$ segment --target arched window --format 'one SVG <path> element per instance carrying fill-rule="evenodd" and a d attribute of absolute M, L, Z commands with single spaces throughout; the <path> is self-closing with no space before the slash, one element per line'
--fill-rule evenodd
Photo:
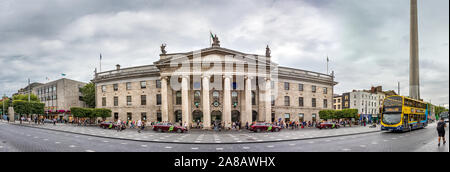
<path fill-rule="evenodd" d="M 200 105 L 201 97 L 201 92 L 199 91 L 195 91 L 194 96 L 194 102 L 195 106 L 199 107 L 198 106 Z"/>
<path fill-rule="evenodd" d="M 234 91 L 233 93 L 232 91 L 232 103 L 235 108 L 238 104 L 238 93 Z"/>
<path fill-rule="evenodd" d="M 177 91 L 176 94 L 176 105 L 181 105 L 182 103 L 182 95 L 181 91 Z"/>

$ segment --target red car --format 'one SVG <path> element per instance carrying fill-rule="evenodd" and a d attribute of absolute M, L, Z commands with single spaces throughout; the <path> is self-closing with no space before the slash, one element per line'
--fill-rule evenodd
<path fill-rule="evenodd" d="M 280 126 L 276 126 L 270 123 L 257 123 L 255 124 L 250 126 L 249 130 L 254 132 L 269 131 L 273 132 L 277 132 L 281 131 L 281 127 Z"/>
<path fill-rule="evenodd" d="M 332 128 L 336 129 L 340 128 L 340 125 L 337 123 L 322 123 L 319 125 L 317 125 L 317 128 L 322 129 L 334 129 Z"/>
<path fill-rule="evenodd" d="M 106 122 L 103 122 L 99 124 L 100 128 L 107 129 L 117 129 L 118 125 L 116 124 L 118 123 L 112 122 L 104 121 Z M 127 128 L 124 126 L 122 126 L 122 130 L 124 130 Z M 112 123 L 112 128 L 110 128 L 110 126 Z"/>
<path fill-rule="evenodd" d="M 183 133 L 187 131 L 188 130 L 184 127 L 178 126 L 173 125 L 175 124 L 169 123 L 160 123 L 153 126 L 153 128 L 154 131 L 162 132 L 169 131 L 167 132 L 172 132 Z"/>

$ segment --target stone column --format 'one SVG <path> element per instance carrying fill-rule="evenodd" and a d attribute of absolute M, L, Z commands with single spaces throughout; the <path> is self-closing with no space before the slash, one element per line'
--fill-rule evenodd
<path fill-rule="evenodd" d="M 272 110 L 271 109 L 271 82 L 270 78 L 266 78 L 266 82 L 265 96 L 265 122 L 272 122 L 271 119 Z"/>
<path fill-rule="evenodd" d="M 169 121 L 169 117 L 168 100 L 168 87 L 167 80 L 168 82 L 168 77 L 161 77 L 161 109 L 162 121 L 167 122 Z"/>
<path fill-rule="evenodd" d="M 224 92 L 223 109 L 223 114 L 225 125 L 226 128 L 231 127 L 231 76 L 227 75 L 229 76 L 224 76 Z"/>
<path fill-rule="evenodd" d="M 245 102 L 243 118 L 244 122 L 243 120 L 242 123 L 244 127 L 247 122 L 249 123 L 249 125 L 251 124 L 252 114 L 252 105 L 251 88 L 251 83 L 252 77 L 248 76 L 246 76 L 245 79 Z"/>
<path fill-rule="evenodd" d="M 7 122 L 15 122 L 15 115 L 14 108 L 13 107 L 9 107 L 8 109 L 8 113 L 9 121 Z"/>
<path fill-rule="evenodd" d="M 210 76 L 203 76 L 202 79 L 203 79 L 202 84 L 203 85 L 202 90 L 202 94 L 203 100 L 202 98 L 203 114 L 203 124 L 204 128 L 202 129 L 207 129 L 205 130 L 211 129 L 211 122 L 210 101 L 210 80 Z"/>
<path fill-rule="evenodd" d="M 190 113 L 189 109 L 190 104 L 189 97 L 189 76 L 182 76 L 182 84 L 181 82 L 182 88 L 182 125 L 184 126 L 186 122 L 188 125 L 188 129 L 190 126 L 190 122 L 191 124 L 190 117 Z"/>

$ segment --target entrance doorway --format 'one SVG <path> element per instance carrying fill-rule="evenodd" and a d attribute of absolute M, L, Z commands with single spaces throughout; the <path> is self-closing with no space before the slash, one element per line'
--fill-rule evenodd
<path fill-rule="evenodd" d="M 219 123 L 222 122 L 222 112 L 218 111 L 213 111 L 211 114 L 211 121 L 212 123 L 217 122 Z"/>
<path fill-rule="evenodd" d="M 231 112 L 232 122 L 235 122 L 240 121 L 241 117 L 240 116 L 240 112 L 236 110 L 235 110 Z"/>
<path fill-rule="evenodd" d="M 252 120 L 253 122 L 258 121 L 258 112 L 254 111 L 252 111 Z"/>
<path fill-rule="evenodd" d="M 178 110 L 174 112 L 175 118 L 175 122 L 177 123 L 182 122 L 182 111 L 180 110 Z"/>

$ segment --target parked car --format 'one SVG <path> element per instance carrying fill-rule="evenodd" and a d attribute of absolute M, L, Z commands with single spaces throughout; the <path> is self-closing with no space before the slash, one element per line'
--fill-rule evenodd
<path fill-rule="evenodd" d="M 113 122 L 105 121 L 99 124 L 100 128 L 106 129 L 117 129 L 118 127 L 117 123 Z M 122 130 L 125 130 L 126 128 L 123 124 L 122 126 Z M 110 128 L 110 126 L 112 123 L 112 127 Z"/>
<path fill-rule="evenodd" d="M 48 119 L 44 119 L 44 123 L 52 123 L 53 125 L 53 120 Z"/>
<path fill-rule="evenodd" d="M 183 133 L 187 131 L 188 131 L 185 127 L 177 126 L 171 123 L 161 123 L 157 124 L 153 126 L 153 130 L 159 132 L 172 132 Z"/>
<path fill-rule="evenodd" d="M 340 124 L 332 122 L 325 122 L 323 123 L 319 124 L 321 125 L 317 125 L 317 128 L 322 129 L 334 129 L 332 128 L 336 129 L 340 128 Z"/>
<path fill-rule="evenodd" d="M 279 126 L 274 125 L 270 123 L 258 123 L 251 125 L 249 128 L 250 131 L 257 132 L 268 131 L 273 132 L 277 132 L 281 131 L 281 127 Z"/>

